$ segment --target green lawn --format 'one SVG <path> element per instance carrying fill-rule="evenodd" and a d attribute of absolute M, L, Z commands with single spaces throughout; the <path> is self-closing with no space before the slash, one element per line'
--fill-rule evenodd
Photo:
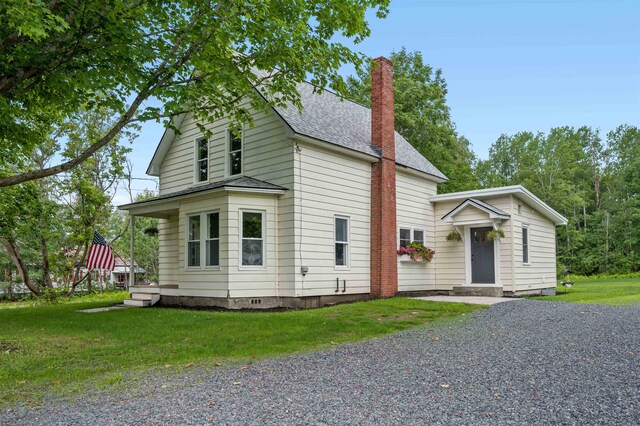
<path fill-rule="evenodd" d="M 438 320 L 455 317 L 483 307 L 449 303 L 440 303 L 401 298 L 371 301 L 311 310 L 276 312 L 243 312 L 203 311 L 161 308 L 143 309 L 127 309 L 91 314 L 75 312 L 79 309 L 110 305 L 122 300 L 126 293 L 113 293 L 74 299 L 53 305 L 30 306 L 24 303 L 0 303 L 0 406 L 19 402 L 38 405 L 45 390 L 59 396 L 75 394 L 90 385 L 100 388 L 131 384 L 136 375 L 151 368 L 158 368 L 169 373 L 191 366 L 211 367 L 234 362 L 248 362 L 265 357 L 320 348 L 340 343 L 371 338 Z"/>
<path fill-rule="evenodd" d="M 565 288 L 559 285 L 555 296 L 533 297 L 530 299 L 563 301 L 579 303 L 619 305 L 632 304 L 636 304 L 640 303 L 640 278 L 632 278 L 622 279 L 619 278 L 615 279 L 577 279 L 574 285 L 570 288 Z"/>

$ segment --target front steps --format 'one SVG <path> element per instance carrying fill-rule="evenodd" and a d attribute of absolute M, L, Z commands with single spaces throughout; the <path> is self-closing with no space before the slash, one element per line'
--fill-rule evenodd
<path fill-rule="evenodd" d="M 133 290 L 129 299 L 125 299 L 123 303 L 125 306 L 136 307 L 148 307 L 153 305 L 157 303 L 160 299 L 160 293 L 151 293 L 137 292 Z"/>

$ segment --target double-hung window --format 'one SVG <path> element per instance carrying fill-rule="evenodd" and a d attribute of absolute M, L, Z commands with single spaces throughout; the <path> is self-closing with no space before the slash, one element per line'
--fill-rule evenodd
<path fill-rule="evenodd" d="M 208 140 L 205 138 L 200 138 L 196 140 L 196 183 L 204 182 L 208 181 L 208 157 L 209 153 Z"/>
<path fill-rule="evenodd" d="M 207 214 L 207 229 L 205 242 L 206 246 L 206 266 L 219 266 L 219 212 Z"/>
<path fill-rule="evenodd" d="M 199 267 L 201 263 L 200 255 L 201 251 L 201 215 L 188 216 L 188 230 L 187 253 L 187 267 Z"/>
<path fill-rule="evenodd" d="M 241 266 L 264 266 L 265 233 L 264 212 L 242 211 L 241 214 Z"/>
<path fill-rule="evenodd" d="M 219 212 L 204 213 L 188 216 L 187 249 L 187 267 L 192 268 L 198 268 L 203 265 L 207 267 L 218 267 L 220 255 L 219 222 Z M 201 246 L 204 245 L 204 250 Z"/>
<path fill-rule="evenodd" d="M 241 175 L 243 171 L 242 157 L 243 153 L 242 129 L 233 128 L 228 130 L 228 172 L 229 176 Z"/>
<path fill-rule="evenodd" d="M 336 216 L 334 220 L 334 234 L 335 256 L 335 267 L 348 267 L 349 257 L 349 219 L 345 217 L 340 217 Z"/>
<path fill-rule="evenodd" d="M 425 233 L 423 229 L 410 228 L 406 227 L 399 227 L 399 247 L 405 247 L 412 242 L 417 242 L 421 244 L 425 244 L 425 239 L 424 235 Z"/>
<path fill-rule="evenodd" d="M 529 241 L 529 226 L 527 225 L 523 225 L 522 228 L 522 240 L 523 264 L 530 264 Z"/>

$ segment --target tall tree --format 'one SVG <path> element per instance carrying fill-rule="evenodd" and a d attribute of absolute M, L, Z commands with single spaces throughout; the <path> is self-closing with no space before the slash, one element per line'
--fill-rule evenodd
<path fill-rule="evenodd" d="M 107 2 L 100 0 L 61 0 L 46 2 L 7 0 L 0 3 L 0 188 L 68 171 L 85 161 L 110 142 L 131 123 L 147 120 L 169 119 L 185 111 L 193 111 L 198 121 L 207 122 L 224 116 L 251 123 L 249 108 L 264 109 L 263 96 L 276 105 L 283 105 L 289 100 L 300 107 L 296 84 L 310 76 L 314 85 L 344 92 L 345 85 L 337 70 L 346 63 L 362 64 L 362 56 L 331 38 L 337 34 L 358 43 L 371 33 L 364 14 L 374 8 L 378 17 L 386 16 L 389 0 L 303 0 L 299 1 L 229 0 L 198 0 L 168 1 L 124 0 Z M 80 110 L 106 107 L 115 113 L 112 125 L 88 141 L 84 149 L 59 164 L 36 170 L 27 167 L 29 153 L 47 140 L 51 127 L 61 127 Z M 157 99 L 162 107 L 144 101 Z M 252 102 L 240 104 L 241 98 L 247 98 Z M 253 89 L 260 86 L 260 95 Z"/>
<path fill-rule="evenodd" d="M 416 149 L 428 159 L 449 178 L 449 182 L 441 187 L 441 192 L 450 192 L 475 188 L 477 184 L 473 168 L 475 157 L 466 138 L 457 135 L 446 101 L 447 89 L 445 80 L 440 69 L 435 70 L 424 62 L 421 52 L 408 52 L 403 48 L 398 52 L 392 52 L 390 57 L 394 65 L 394 79 L 395 127 Z M 370 75 L 371 63 L 364 69 L 357 71 L 355 76 L 348 77 L 347 82 L 348 96 L 353 100 L 370 106 L 371 80 Z"/>

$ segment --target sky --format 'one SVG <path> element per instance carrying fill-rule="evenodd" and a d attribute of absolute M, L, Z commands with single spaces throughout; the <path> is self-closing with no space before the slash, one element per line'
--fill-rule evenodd
<path fill-rule="evenodd" d="M 385 56 L 404 47 L 408 50 L 422 52 L 424 61 L 433 67 L 442 69 L 448 88 L 447 102 L 459 134 L 466 136 L 479 158 L 486 159 L 491 145 L 502 133 L 511 134 L 521 131 L 548 132 L 552 127 L 585 125 L 600 129 L 602 135 L 622 124 L 640 125 L 640 0 L 615 1 L 565 0 L 392 0 L 388 17 L 381 20 L 370 14 L 371 37 L 352 48 L 371 57 Z M 133 148 L 134 176 L 144 178 L 146 169 L 163 131 L 162 125 L 147 122 Z M 145 188 L 156 189 L 153 181 L 134 181 L 133 187 L 139 191 Z M 114 203 L 127 201 L 129 197 L 119 193 Z M 342 74 L 349 74 L 353 68 L 345 66 Z"/>

